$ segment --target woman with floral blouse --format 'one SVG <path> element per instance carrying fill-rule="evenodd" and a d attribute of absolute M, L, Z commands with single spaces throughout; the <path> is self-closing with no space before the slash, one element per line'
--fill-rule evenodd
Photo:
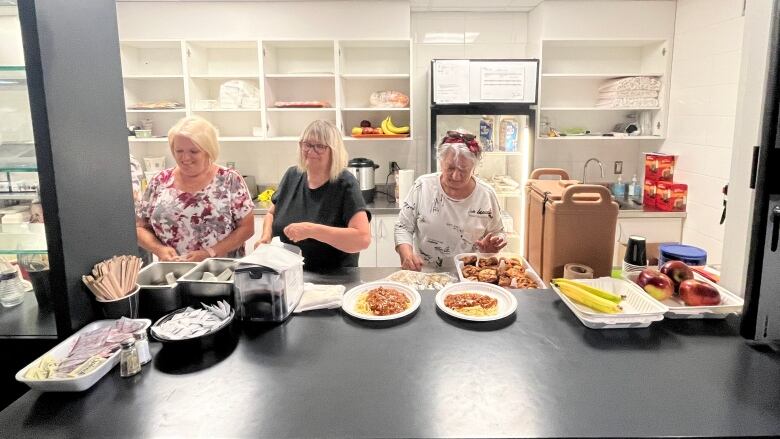
<path fill-rule="evenodd" d="M 244 242 L 254 234 L 253 205 L 246 185 L 240 174 L 234 170 L 215 165 L 219 150 L 215 128 L 203 118 L 192 116 L 180 120 L 168 132 L 169 146 L 177 166 L 160 172 L 150 181 L 138 208 L 136 221 L 138 241 L 140 246 L 155 254 L 162 261 L 199 261 L 211 257 L 235 257 L 244 255 Z"/>

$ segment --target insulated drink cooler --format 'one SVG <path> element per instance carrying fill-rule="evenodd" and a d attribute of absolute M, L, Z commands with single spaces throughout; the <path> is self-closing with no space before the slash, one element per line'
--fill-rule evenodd
<path fill-rule="evenodd" d="M 568 263 L 584 264 L 593 268 L 595 277 L 610 276 L 611 272 L 618 210 L 618 205 L 612 199 L 609 190 L 605 187 L 597 185 L 583 185 L 569 178 L 565 170 L 544 168 L 533 171 L 527 184 L 527 210 L 526 245 L 525 252 L 529 263 L 541 276 L 545 282 L 563 275 L 563 268 Z M 558 176 L 560 180 L 540 180 L 544 176 Z"/>

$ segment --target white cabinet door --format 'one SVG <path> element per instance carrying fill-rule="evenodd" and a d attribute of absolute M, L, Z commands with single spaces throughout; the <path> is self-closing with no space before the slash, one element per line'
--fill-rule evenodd
<path fill-rule="evenodd" d="M 397 220 L 397 215 L 377 215 L 375 221 L 377 222 L 376 257 L 376 266 L 381 267 L 400 267 L 400 258 L 395 250 L 394 231 L 394 227 Z"/>
<path fill-rule="evenodd" d="M 647 243 L 681 242 L 682 238 L 683 224 L 683 218 L 624 218 L 618 220 L 616 230 L 614 259 L 613 260 L 613 266 L 619 266 L 621 262 L 618 258 L 618 250 L 621 243 L 625 244 L 631 235 L 637 235 L 645 237 Z"/>
<path fill-rule="evenodd" d="M 371 243 L 368 248 L 360 252 L 358 264 L 359 267 L 376 267 L 377 258 L 376 254 L 377 242 L 376 244 L 377 228 L 377 219 L 374 217 L 370 223 L 371 239 Z"/>
<path fill-rule="evenodd" d="M 247 254 L 251 253 L 254 249 L 254 244 L 259 241 L 262 235 L 262 230 L 264 218 L 264 215 L 254 215 L 254 234 L 246 241 L 245 248 Z"/>

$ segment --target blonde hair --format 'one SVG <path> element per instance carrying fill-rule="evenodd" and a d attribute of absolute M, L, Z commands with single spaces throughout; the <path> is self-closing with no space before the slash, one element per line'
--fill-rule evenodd
<path fill-rule="evenodd" d="M 177 135 L 182 135 L 187 137 L 191 140 L 201 149 L 207 154 L 211 163 L 215 163 L 219 155 L 220 149 L 215 128 L 210 122 L 203 118 L 198 116 L 189 116 L 179 120 L 168 132 L 168 141 L 171 154 L 174 155 L 174 140 Z"/>
<path fill-rule="evenodd" d="M 343 140 L 340 132 L 334 124 L 325 120 L 315 120 L 308 125 L 304 130 L 300 138 L 300 143 L 304 141 L 327 145 L 331 148 L 331 160 L 329 176 L 331 181 L 335 181 L 346 167 L 348 159 L 348 154 L 344 146 Z M 301 148 L 299 143 L 299 151 L 298 168 L 302 171 L 307 171 Z"/>

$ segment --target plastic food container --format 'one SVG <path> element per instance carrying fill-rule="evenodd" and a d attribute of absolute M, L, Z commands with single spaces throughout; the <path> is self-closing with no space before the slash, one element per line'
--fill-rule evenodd
<path fill-rule="evenodd" d="M 52 392 L 76 392 L 88 389 L 98 381 L 119 363 L 120 350 L 118 349 L 98 368 L 83 376 L 70 378 L 55 378 L 43 380 L 31 380 L 24 377 L 28 369 L 38 365 L 43 357 L 47 355 L 59 361 L 65 358 L 76 341 L 81 334 L 114 324 L 116 320 L 100 320 L 88 324 L 22 369 L 15 376 L 16 380 L 23 383 L 36 390 Z M 145 323 L 141 330 L 145 330 L 151 325 L 151 321 L 147 319 L 137 319 Z"/>
<path fill-rule="evenodd" d="M 226 269 L 235 269 L 238 260 L 227 258 L 208 258 L 201 262 L 177 281 L 182 301 L 182 306 L 187 306 L 191 305 L 197 308 L 201 307 L 201 302 L 209 304 L 214 304 L 221 300 L 227 301 L 232 307 L 236 308 L 236 301 L 233 294 L 233 280 L 225 281 L 212 280 L 203 282 L 202 277 L 205 272 L 209 272 L 216 276 L 223 272 Z"/>
<path fill-rule="evenodd" d="M 479 258 L 498 257 L 497 258 L 503 257 L 519 259 L 525 269 L 525 273 L 538 285 L 538 289 L 545 289 L 547 287 L 542 279 L 538 274 L 523 257 L 515 253 L 506 253 L 494 253 L 490 254 L 486 253 L 465 253 L 459 254 L 454 257 L 455 264 L 460 281 L 463 282 L 468 281 L 463 273 L 464 262 L 463 264 L 462 260 L 463 257 L 472 256 L 476 256 Z"/>
<path fill-rule="evenodd" d="M 675 319 L 722 319 L 731 314 L 741 314 L 744 303 L 743 299 L 697 273 L 694 271 L 694 279 L 708 283 L 717 289 L 721 298 L 721 304 L 717 305 L 701 306 L 687 306 L 682 301 L 675 297 L 670 298 L 660 302 L 645 293 L 647 297 L 667 307 L 668 311 L 664 314 L 666 318 Z M 640 273 L 625 273 L 623 278 L 632 282 L 640 291 L 645 292 L 635 283 Z"/>
<path fill-rule="evenodd" d="M 706 265 L 707 257 L 706 251 L 700 248 L 688 245 L 678 244 L 664 244 L 659 246 L 659 267 L 663 265 L 666 262 L 672 260 L 678 260 L 683 262 L 687 265 L 696 266 Z"/>
<path fill-rule="evenodd" d="M 151 138 L 152 136 L 152 131 L 149 129 L 136 129 L 134 132 L 136 138 Z"/>
<path fill-rule="evenodd" d="M 645 328 L 653 322 L 662 320 L 668 308 L 652 298 L 634 284 L 626 280 L 607 277 L 593 279 L 577 279 L 578 282 L 620 295 L 627 296 L 620 304 L 623 308 L 622 312 L 618 314 L 601 313 L 571 300 L 554 285 L 551 286 L 561 299 L 587 328 L 596 329 Z"/>
<path fill-rule="evenodd" d="M 193 262 L 159 262 L 154 262 L 140 270 L 138 277 L 140 306 L 139 315 L 144 318 L 157 319 L 170 312 L 182 307 L 182 301 L 178 289 L 178 282 L 167 284 L 166 275 L 171 272 L 178 279 L 198 265 Z"/>

